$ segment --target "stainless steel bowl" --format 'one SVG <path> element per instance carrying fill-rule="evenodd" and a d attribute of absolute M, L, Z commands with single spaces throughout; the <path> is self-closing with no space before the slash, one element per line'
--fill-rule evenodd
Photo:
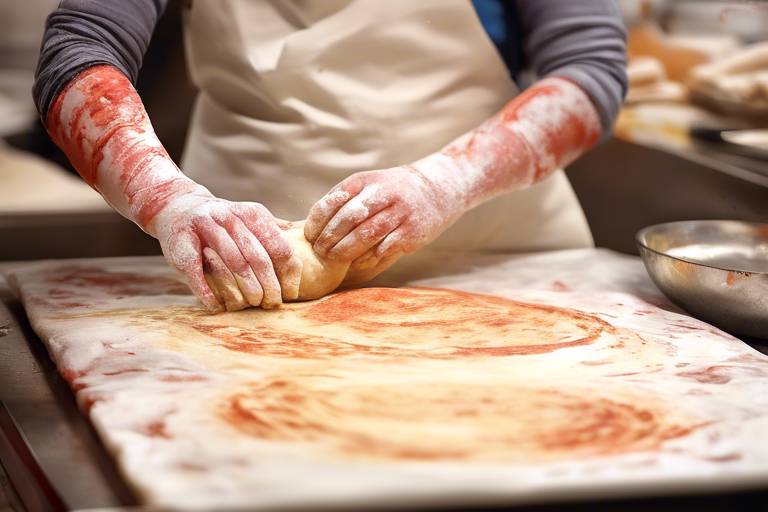
<path fill-rule="evenodd" d="M 641 256 L 652 279 L 667 297 L 695 316 L 732 333 L 768 339 L 768 224 L 733 221 L 683 221 L 650 226 L 639 231 L 636 238 Z"/>

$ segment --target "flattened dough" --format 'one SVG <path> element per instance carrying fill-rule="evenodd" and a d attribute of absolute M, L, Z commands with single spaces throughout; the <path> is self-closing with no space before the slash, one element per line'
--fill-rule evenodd
<path fill-rule="evenodd" d="M 660 308 L 666 304 L 637 261 L 608 252 L 587 250 L 468 262 L 466 271 L 418 283 L 488 292 L 491 296 L 442 288 L 362 288 L 268 310 L 256 308 L 214 316 L 203 312 L 177 274 L 160 259 L 132 258 L 27 263 L 10 267 L 10 279 L 40 339 L 46 344 L 57 367 L 136 494 L 149 508 L 271 510 L 278 504 L 289 510 L 311 503 L 329 510 L 353 496 L 359 509 L 387 493 L 404 506 L 481 506 L 472 496 L 493 496 L 497 503 L 530 498 L 530 486 L 511 484 L 534 482 L 542 495 L 570 488 L 597 494 L 620 486 L 650 486 L 661 480 L 685 482 L 686 489 L 711 485 L 713 474 L 768 476 L 768 359 L 739 341 L 697 320 Z"/>
<path fill-rule="evenodd" d="M 311 245 L 304 236 L 304 222 L 293 223 L 293 227 L 285 232 L 286 237 L 293 248 L 295 253 L 300 259 L 302 263 L 302 269 L 297 300 L 301 301 L 317 299 L 334 291 L 342 282 L 350 265 L 350 262 L 338 262 L 330 261 L 320 257 L 313 249 Z"/>

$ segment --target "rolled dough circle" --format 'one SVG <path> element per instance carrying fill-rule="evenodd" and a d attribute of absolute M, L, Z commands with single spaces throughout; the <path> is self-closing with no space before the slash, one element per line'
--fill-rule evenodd
<path fill-rule="evenodd" d="M 294 249 L 294 253 L 302 261 L 302 268 L 300 280 L 298 297 L 295 299 L 300 301 L 317 299 L 334 291 L 342 282 L 350 265 L 350 262 L 335 262 L 320 257 L 313 249 L 311 244 L 306 239 L 304 235 L 304 222 L 294 224 L 292 228 L 285 232 L 285 236 Z"/>

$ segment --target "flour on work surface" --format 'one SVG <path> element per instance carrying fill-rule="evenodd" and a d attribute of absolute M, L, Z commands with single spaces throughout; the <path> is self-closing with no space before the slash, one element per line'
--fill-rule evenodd
<path fill-rule="evenodd" d="M 587 492 L 593 496 L 656 489 L 660 482 L 687 492 L 768 479 L 768 359 L 725 333 L 681 313 L 656 292 L 637 259 L 589 249 L 522 257 L 490 257 L 440 266 L 444 276 L 337 293 L 317 301 L 214 315 L 204 313 L 186 288 L 159 258 L 136 258 L 47 262 L 15 268 L 10 275 L 33 325 L 130 484 L 148 505 L 203 509 L 362 505 L 387 496 L 393 507 L 420 504 L 500 504 Z"/>

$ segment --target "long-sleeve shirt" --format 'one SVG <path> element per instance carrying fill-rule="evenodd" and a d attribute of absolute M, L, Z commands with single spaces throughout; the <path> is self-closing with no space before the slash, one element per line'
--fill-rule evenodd
<path fill-rule="evenodd" d="M 477 15 L 513 76 L 523 69 L 529 69 L 539 77 L 556 76 L 567 78 L 575 82 L 589 95 L 599 114 L 604 137 L 608 135 L 627 90 L 626 63 L 626 32 L 615 0 L 473 0 Z M 135 83 L 155 26 L 168 0 L 62 0 L 58 8 L 48 17 L 33 92 L 36 105 L 43 118 L 59 91 L 80 72 L 92 66 L 106 64 L 116 67 Z"/>

